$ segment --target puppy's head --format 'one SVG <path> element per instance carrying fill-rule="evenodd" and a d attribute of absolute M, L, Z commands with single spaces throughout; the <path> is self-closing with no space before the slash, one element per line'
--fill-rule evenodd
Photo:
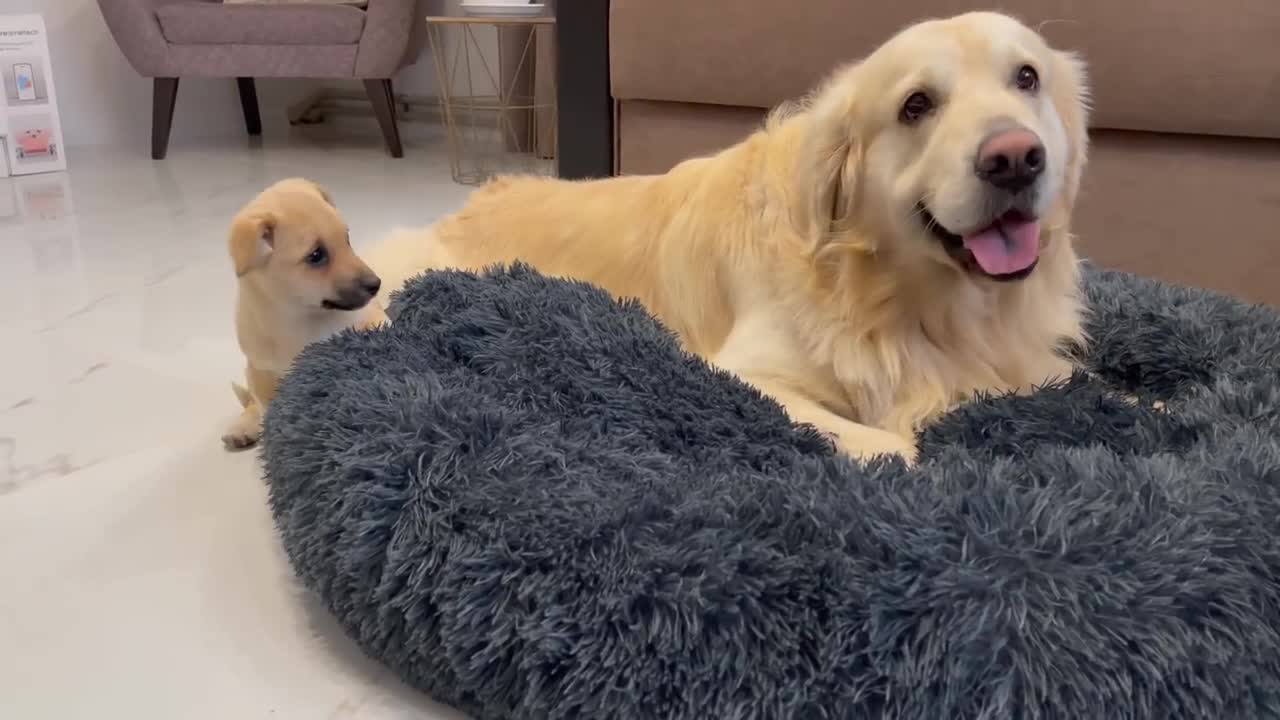
<path fill-rule="evenodd" d="M 233 221 L 229 239 L 229 250 L 237 276 L 255 285 L 277 302 L 304 309 L 355 310 L 364 306 L 375 296 L 381 281 L 352 250 L 348 228 L 325 191 L 311 181 L 296 178 L 278 182 L 265 190 L 237 214 Z"/>
<path fill-rule="evenodd" d="M 809 113 L 811 139 L 805 168 L 814 189 L 806 210 L 814 216 L 809 226 L 819 243 L 850 234 L 879 245 L 872 251 L 910 263 L 935 261 L 979 282 L 1019 280 L 1031 275 L 1050 243 L 1068 242 L 1067 226 L 1081 176 L 1087 142 L 1084 65 L 1071 55 L 1051 49 L 1038 34 L 1010 17 L 994 13 L 971 13 L 947 19 L 924 22 L 904 30 L 859 64 L 839 73 L 814 101 Z"/>

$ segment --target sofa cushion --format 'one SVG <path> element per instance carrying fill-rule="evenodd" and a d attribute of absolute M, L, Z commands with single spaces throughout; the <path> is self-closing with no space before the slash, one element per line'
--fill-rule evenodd
<path fill-rule="evenodd" d="M 1153 4 L 1149 2 L 1086 3 L 1075 0 L 1009 0 L 1000 7 L 1042 30 L 1054 46 L 1079 50 L 1089 63 L 1095 108 L 1094 127 L 1280 138 L 1280 3 L 1275 0 L 1228 0 Z M 953 15 L 961 9 L 951 0 L 899 0 L 887 3 L 816 0 L 787 4 L 774 0 L 738 0 L 732 3 L 705 3 L 682 0 L 612 0 L 610 28 L 610 64 L 613 92 L 617 98 L 765 107 L 802 95 L 837 65 L 864 56 L 898 30 L 920 19 Z"/>
<path fill-rule="evenodd" d="M 304 45 L 342 45 L 358 43 L 364 26 L 366 13 L 352 6 L 323 4 L 225 4 L 213 2 L 180 2 L 162 5 L 155 11 L 165 39 L 174 44 Z"/>
<path fill-rule="evenodd" d="M 760 108 L 641 100 L 625 100 L 618 103 L 615 124 L 617 139 L 615 151 L 615 170 L 621 174 L 636 175 L 665 173 L 678 163 L 686 159 L 711 154 L 742 140 L 763 126 L 765 111 Z"/>

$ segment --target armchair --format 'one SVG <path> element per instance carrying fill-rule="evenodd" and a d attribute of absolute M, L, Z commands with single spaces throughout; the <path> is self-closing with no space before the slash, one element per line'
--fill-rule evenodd
<path fill-rule="evenodd" d="M 153 79 L 152 158 L 165 158 L 180 77 L 236 77 L 247 131 L 251 136 L 262 133 L 254 77 L 353 78 L 362 80 L 392 157 L 403 157 L 390 79 L 401 68 L 413 62 L 421 48 L 422 0 L 368 0 L 367 8 L 330 4 L 224 4 L 219 0 L 99 0 L 100 9 L 117 45 L 137 72 Z"/>

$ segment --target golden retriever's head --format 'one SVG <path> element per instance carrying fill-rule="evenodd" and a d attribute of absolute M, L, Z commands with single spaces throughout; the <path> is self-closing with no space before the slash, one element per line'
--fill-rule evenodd
<path fill-rule="evenodd" d="M 233 221 L 229 239 L 229 251 L 238 277 L 252 282 L 275 301 L 306 309 L 353 310 L 363 307 L 375 296 L 381 281 L 354 252 L 350 243 L 348 227 L 323 189 L 309 180 L 294 178 L 281 181 L 269 187 L 239 212 Z"/>
<path fill-rule="evenodd" d="M 1076 197 L 1086 146 L 1084 66 L 1071 55 L 1051 49 L 1038 34 L 1010 17 L 983 11 L 921 23 L 899 33 L 862 62 L 838 74 L 815 98 L 808 112 L 810 143 L 801 173 L 815 189 L 806 210 L 819 243 L 855 236 L 878 256 L 909 263 L 934 260 L 978 280 L 1019 280 L 1031 274 L 1050 243 L 1065 242 L 1068 218 Z"/>

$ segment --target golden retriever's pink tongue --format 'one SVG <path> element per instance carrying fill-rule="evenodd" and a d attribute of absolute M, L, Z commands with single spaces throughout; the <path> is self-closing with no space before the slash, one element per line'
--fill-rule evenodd
<path fill-rule="evenodd" d="M 1006 217 L 996 221 L 992 226 L 963 238 L 963 244 L 973 255 L 979 266 L 989 275 L 1006 275 L 1020 272 L 1030 267 L 1038 259 L 1040 226 L 1038 221 L 1010 218 Z"/>

